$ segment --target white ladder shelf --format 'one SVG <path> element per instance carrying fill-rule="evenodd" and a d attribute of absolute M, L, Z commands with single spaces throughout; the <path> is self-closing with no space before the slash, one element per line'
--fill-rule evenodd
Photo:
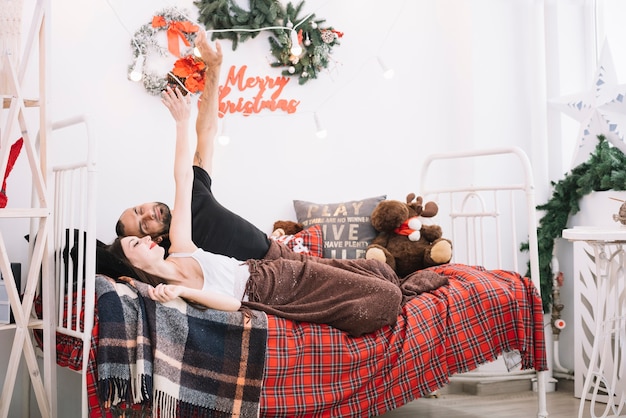
<path fill-rule="evenodd" d="M 49 22 L 50 0 L 34 0 L 35 4 L 27 40 L 18 68 L 10 61 L 7 51 L 0 51 L 3 62 L 1 75 L 9 81 L 10 92 L 2 97 L 2 117 L 0 121 L 6 124 L 0 127 L 0 173 L 4 174 L 7 166 L 11 143 L 17 139 L 15 132 L 18 128 L 23 140 L 23 148 L 26 153 L 32 177 L 33 199 L 32 208 L 0 208 L 0 218 L 29 218 L 36 232 L 35 242 L 31 250 L 24 292 L 22 301 L 11 269 L 6 243 L 0 230 L 0 270 L 4 279 L 15 324 L 0 325 L 0 332 L 13 329 L 14 335 L 10 357 L 0 399 L 0 418 L 8 417 L 20 361 L 24 357 L 37 403 L 42 417 L 56 417 L 56 364 L 54 311 L 54 282 L 48 256 L 50 246 L 48 236 L 51 211 L 48 204 L 46 184 L 46 142 L 50 129 L 46 107 L 48 74 L 47 49 L 49 42 Z M 31 328 L 42 328 L 44 341 L 43 375 L 39 368 L 31 333 Z M 31 318 L 31 310 L 39 288 L 41 293 L 44 321 Z M 25 77 L 29 62 L 36 59 L 38 66 L 38 80 Z M 38 96 L 35 100 L 24 98 L 23 90 L 37 81 Z M 39 114 L 38 123 L 27 124 L 26 108 L 38 109 Z M 40 146 L 38 153 L 35 144 L 37 131 L 39 135 Z M 35 48 L 39 53 L 33 58 Z"/>

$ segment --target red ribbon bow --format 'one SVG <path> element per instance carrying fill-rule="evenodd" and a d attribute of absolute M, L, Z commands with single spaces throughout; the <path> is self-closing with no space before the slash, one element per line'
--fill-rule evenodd
<path fill-rule="evenodd" d="M 191 46 L 184 33 L 194 33 L 198 31 L 199 27 L 196 25 L 188 21 L 171 21 L 168 23 L 163 16 L 158 15 L 153 17 L 152 24 L 153 28 L 167 27 L 168 49 L 174 56 L 180 57 L 179 39 L 181 39 L 186 46 Z"/>

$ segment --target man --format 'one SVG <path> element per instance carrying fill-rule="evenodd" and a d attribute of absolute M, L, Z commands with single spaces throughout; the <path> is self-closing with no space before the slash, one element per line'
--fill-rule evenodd
<path fill-rule="evenodd" d="M 216 199 L 211 190 L 212 181 L 211 177 L 214 148 L 214 138 L 217 132 L 219 75 L 222 62 L 222 54 L 221 45 L 217 41 L 214 49 L 209 45 L 205 31 L 200 31 L 196 39 L 196 45 L 207 67 L 205 75 L 205 87 L 198 101 L 198 114 L 196 122 L 197 143 L 193 159 L 194 178 L 192 204 L 192 240 L 196 245 L 204 250 L 233 257 L 241 260 L 265 258 L 270 248 L 271 242 L 265 233 L 248 221 L 224 207 Z M 160 202 L 150 202 L 126 209 L 119 218 L 116 227 L 118 237 L 132 235 L 141 237 L 149 235 L 157 242 L 167 248 L 170 240 L 167 239 L 171 217 L 169 206 Z"/>

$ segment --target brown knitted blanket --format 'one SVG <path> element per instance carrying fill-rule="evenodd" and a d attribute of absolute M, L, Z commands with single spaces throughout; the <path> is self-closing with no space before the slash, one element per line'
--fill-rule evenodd
<path fill-rule="evenodd" d="M 429 270 L 419 270 L 406 276 L 401 282 L 400 286 L 403 296 L 403 300 L 402 305 L 404 305 L 413 298 L 423 293 L 432 291 L 440 287 L 448 284 L 448 277 Z"/>
<path fill-rule="evenodd" d="M 313 259 L 303 262 L 282 259 L 262 261 L 249 260 L 250 278 L 248 282 L 248 293 L 249 301 L 243 304 L 248 307 L 285 318 L 298 321 L 327 324 L 356 336 L 373 332 L 387 325 L 394 325 L 402 307 L 407 301 L 421 293 L 435 289 L 447 283 L 447 278 L 431 272 L 420 271 L 408 276 L 402 282 L 388 265 L 374 260 L 351 260 Z"/>

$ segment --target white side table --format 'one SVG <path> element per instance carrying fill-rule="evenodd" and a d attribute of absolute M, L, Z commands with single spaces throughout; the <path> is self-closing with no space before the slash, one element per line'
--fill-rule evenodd
<path fill-rule="evenodd" d="M 590 412 L 592 418 L 596 418 L 595 407 L 597 403 L 606 401 L 601 417 L 618 417 L 626 403 L 626 291 L 626 228 L 617 226 L 613 228 L 601 227 L 576 227 L 562 231 L 562 237 L 571 241 L 584 241 L 593 249 L 595 264 L 595 280 L 597 285 L 595 312 L 595 331 L 591 355 L 582 393 L 578 416 L 583 417 L 585 400 L 591 389 L 591 401 Z"/>

